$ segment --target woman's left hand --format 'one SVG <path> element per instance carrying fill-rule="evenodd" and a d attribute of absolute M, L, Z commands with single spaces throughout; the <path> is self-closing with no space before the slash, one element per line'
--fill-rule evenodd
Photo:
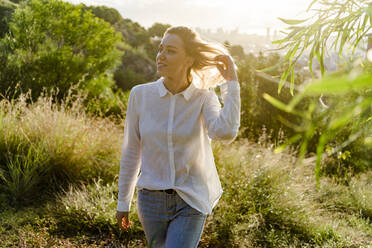
<path fill-rule="evenodd" d="M 235 80 L 233 81 L 238 81 L 238 79 L 237 74 L 235 69 L 235 65 L 230 55 L 219 55 L 215 57 L 215 59 L 217 62 L 217 68 L 220 72 L 223 77 L 224 77 L 226 81 L 230 81 Z"/>

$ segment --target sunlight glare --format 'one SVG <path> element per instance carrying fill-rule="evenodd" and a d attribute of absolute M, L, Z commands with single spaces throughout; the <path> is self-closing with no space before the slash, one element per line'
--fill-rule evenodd
<path fill-rule="evenodd" d="M 367 60 L 370 62 L 372 62 L 372 49 L 369 49 L 367 53 Z"/>

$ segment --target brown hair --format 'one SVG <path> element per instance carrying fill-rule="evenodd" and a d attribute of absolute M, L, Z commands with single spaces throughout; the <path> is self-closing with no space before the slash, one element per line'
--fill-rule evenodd
<path fill-rule="evenodd" d="M 187 27 L 183 26 L 177 26 L 168 28 L 163 35 L 169 34 L 174 34 L 178 36 L 183 42 L 186 54 L 194 58 L 194 62 L 192 66 L 188 69 L 187 74 L 187 80 L 192 81 L 194 73 L 200 80 L 199 88 L 207 88 L 216 86 L 220 82 L 224 81 L 224 79 L 217 69 L 217 63 L 214 58 L 218 55 L 229 55 L 229 53 L 225 47 L 216 42 L 214 42 L 203 40 L 197 32 Z"/>

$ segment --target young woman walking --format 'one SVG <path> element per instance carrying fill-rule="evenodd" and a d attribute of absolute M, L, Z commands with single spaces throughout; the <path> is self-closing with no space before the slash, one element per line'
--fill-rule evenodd
<path fill-rule="evenodd" d="M 201 39 L 198 33 L 187 27 L 179 26 L 167 29 L 161 41 L 156 59 L 157 73 L 160 77 L 157 81 L 134 86 L 131 90 L 127 108 L 122 149 L 122 157 L 120 163 L 118 204 L 116 217 L 120 228 L 125 229 L 130 228 L 129 211 L 135 188 L 138 192 L 137 205 L 138 215 L 150 247 L 183 248 L 197 247 L 202 234 L 207 215 L 211 213 L 223 193 L 214 161 L 211 140 L 221 140 L 229 144 L 237 136 L 240 123 L 240 90 L 235 65 L 232 58 L 224 47 Z M 223 109 L 213 88 L 219 83 Z"/>

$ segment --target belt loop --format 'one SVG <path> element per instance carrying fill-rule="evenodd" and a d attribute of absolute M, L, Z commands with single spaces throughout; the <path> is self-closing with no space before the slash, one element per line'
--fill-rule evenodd
<path fill-rule="evenodd" d="M 163 190 L 168 194 L 173 194 L 176 192 L 172 189 L 166 189 L 168 190 Z"/>
<path fill-rule="evenodd" d="M 177 192 L 173 189 L 170 189 L 156 190 L 145 189 L 145 190 L 152 191 L 165 192 L 167 194 L 174 194 Z"/>

